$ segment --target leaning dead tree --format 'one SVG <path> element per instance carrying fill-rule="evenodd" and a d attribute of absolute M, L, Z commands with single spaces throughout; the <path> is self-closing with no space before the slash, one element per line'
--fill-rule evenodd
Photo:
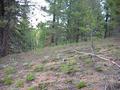
<path fill-rule="evenodd" d="M 74 50 L 74 52 L 78 53 L 78 54 L 84 54 L 85 55 L 91 56 L 93 60 L 93 63 L 95 61 L 95 58 L 94 57 L 96 57 L 99 58 L 100 60 L 104 60 L 107 61 L 113 64 L 113 65 L 116 65 L 119 69 L 120 70 L 120 65 L 111 59 L 112 59 L 103 55 L 98 55 L 94 52 L 93 42 L 92 42 L 92 46 L 91 49 L 92 49 L 92 53 L 81 52 L 77 50 Z M 104 73 L 105 76 L 105 79 L 104 80 L 105 80 L 105 84 L 104 84 L 105 86 L 104 86 L 104 90 L 118 90 L 120 87 L 119 85 L 120 85 L 120 83 L 118 83 L 116 82 L 116 83 L 112 83 L 109 81 L 109 78 L 108 78 L 109 76 Z M 110 77 L 110 78 L 113 78 L 113 77 Z M 94 63 L 94 64 L 96 64 Z M 119 79 L 119 78 L 118 79 Z M 118 88 L 118 89 L 117 88 Z"/>
<path fill-rule="evenodd" d="M 99 58 L 100 60 L 104 60 L 109 62 L 113 64 L 114 65 L 116 65 L 119 69 L 120 72 L 120 65 L 117 63 L 112 59 L 103 55 L 99 55 L 95 53 L 95 49 L 93 41 L 93 34 L 91 31 L 91 47 L 92 53 L 82 52 L 75 50 L 73 50 L 79 54 L 83 54 L 86 55 L 91 56 L 94 64 L 95 64 L 95 57 Z M 110 77 L 104 73 L 105 78 L 104 81 L 105 79 L 104 90 L 119 90 L 116 88 L 119 88 L 120 84 L 118 83 L 114 83 L 114 84 L 110 82 L 108 77 Z M 116 72 L 117 72 L 117 71 L 116 70 Z M 112 76 L 112 78 L 113 78 L 113 77 Z"/>
<path fill-rule="evenodd" d="M 80 52 L 76 50 L 73 50 L 77 53 L 87 55 L 96 57 L 102 59 L 100 60 L 104 60 L 110 62 L 114 65 L 115 65 L 120 68 L 120 65 L 114 61 L 110 59 L 110 58 L 103 55 L 99 55 L 91 53 L 81 52 Z"/>

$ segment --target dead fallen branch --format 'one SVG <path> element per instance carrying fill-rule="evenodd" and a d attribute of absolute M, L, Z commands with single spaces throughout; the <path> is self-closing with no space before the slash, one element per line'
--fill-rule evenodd
<path fill-rule="evenodd" d="M 96 57 L 101 59 L 104 60 L 108 61 L 120 68 L 120 65 L 114 61 L 109 59 L 106 57 L 102 55 L 98 55 L 91 53 L 82 52 L 75 50 L 73 50 L 77 53 L 87 55 Z"/>

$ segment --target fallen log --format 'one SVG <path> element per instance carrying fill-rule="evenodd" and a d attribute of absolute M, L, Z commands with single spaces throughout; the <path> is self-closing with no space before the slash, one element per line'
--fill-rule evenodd
<path fill-rule="evenodd" d="M 87 55 L 93 56 L 99 58 L 103 60 L 108 61 L 120 68 L 120 65 L 114 61 L 109 59 L 110 58 L 106 58 L 106 57 L 102 55 L 98 55 L 91 53 L 82 52 L 75 50 L 73 50 L 77 53 Z"/>

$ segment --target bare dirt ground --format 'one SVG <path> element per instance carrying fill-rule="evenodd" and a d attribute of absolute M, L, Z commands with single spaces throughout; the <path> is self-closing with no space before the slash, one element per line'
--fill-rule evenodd
<path fill-rule="evenodd" d="M 112 63 L 95 57 L 87 56 L 83 54 L 79 54 L 73 50 L 76 50 L 80 52 L 84 52 L 91 53 L 92 51 L 91 52 L 90 42 L 83 42 L 76 44 L 64 45 L 52 47 L 47 47 L 43 49 L 37 49 L 29 52 L 17 54 L 9 55 L 5 57 L 0 59 L 0 90 L 120 90 L 120 68 L 112 64 Z M 108 38 L 110 39 L 94 41 L 96 54 L 104 55 L 107 58 L 114 61 L 120 65 L 120 41 L 119 37 L 118 39 Z M 35 76 L 34 80 L 30 81 L 26 81 L 26 75 L 28 74 L 31 73 Z M 10 85 L 6 85 L 5 83 L 5 79 L 4 78 L 9 75 L 13 78 L 12 79 Z M 85 82 L 85 87 L 81 88 L 78 88 L 79 82 L 81 81 Z M 39 65 L 42 64 L 42 68 L 44 68 L 40 71 L 35 71 L 37 65 Z M 19 81 L 22 80 L 22 86 L 17 86 L 17 81 Z M 72 68 L 70 67 L 65 67 L 62 65 L 68 65 L 68 62 L 72 67 L 73 68 L 69 70 L 68 68 Z M 9 70 L 10 66 L 14 68 L 14 73 L 12 70 L 9 74 L 10 68 Z"/>

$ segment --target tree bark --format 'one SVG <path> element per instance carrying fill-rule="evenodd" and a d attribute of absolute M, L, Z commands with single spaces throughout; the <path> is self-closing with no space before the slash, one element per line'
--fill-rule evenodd
<path fill-rule="evenodd" d="M 8 10 L 5 10 L 5 8 L 9 8 L 13 3 L 12 4 L 11 0 L 5 0 L 7 1 L 3 0 L 0 0 L 0 7 L 2 11 L 0 11 L 1 19 L 0 17 L 0 21 L 4 24 L 0 26 L 0 56 L 4 56 L 8 54 L 9 50 L 9 38 L 10 30 L 9 26 L 10 26 L 11 15 L 11 11 L 10 10 L 6 11 Z M 3 22 L 6 21 L 8 22 Z M 9 14 L 9 18 L 8 16 Z"/>

